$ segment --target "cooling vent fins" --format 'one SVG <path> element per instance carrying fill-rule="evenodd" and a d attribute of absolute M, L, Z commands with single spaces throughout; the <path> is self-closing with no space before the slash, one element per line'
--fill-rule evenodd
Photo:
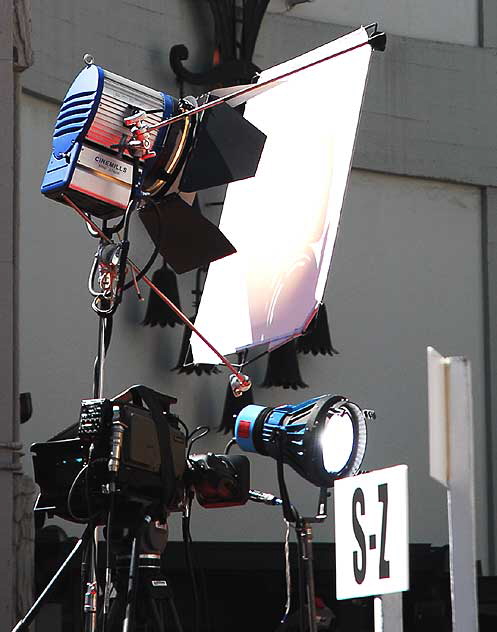
<path fill-rule="evenodd" d="M 65 97 L 56 121 L 53 137 L 53 155 L 58 159 L 69 153 L 76 142 L 84 137 L 92 122 L 97 109 L 103 82 L 103 72 L 98 66 L 92 65 L 81 71 L 71 86 Z"/>

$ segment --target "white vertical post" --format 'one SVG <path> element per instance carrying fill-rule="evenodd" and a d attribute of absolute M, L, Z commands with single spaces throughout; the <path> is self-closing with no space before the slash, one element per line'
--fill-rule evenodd
<path fill-rule="evenodd" d="M 374 597 L 374 632 L 403 632 L 403 614 L 402 593 L 392 593 Z"/>
<path fill-rule="evenodd" d="M 448 503 L 450 570 L 453 632 L 478 632 L 478 623 L 476 581 L 476 545 L 475 526 L 473 410 L 470 362 L 464 357 L 444 358 L 433 349 L 428 347 L 428 375 L 430 423 L 430 474 L 447 487 Z"/>
<path fill-rule="evenodd" d="M 384 632 L 384 627 L 383 608 L 382 597 L 377 595 L 374 599 L 374 632 Z"/>
<path fill-rule="evenodd" d="M 449 478 L 448 501 L 452 612 L 453 632 L 478 632 L 476 579 L 476 547 L 475 524 L 474 473 L 473 446 L 473 412 L 470 364 L 466 358 L 456 357 L 450 358 L 447 367 L 448 414 L 449 432 Z"/>
<path fill-rule="evenodd" d="M 382 632 L 403 632 L 403 593 L 400 592 L 396 593 L 386 594 L 381 596 L 382 607 L 383 625 Z"/>

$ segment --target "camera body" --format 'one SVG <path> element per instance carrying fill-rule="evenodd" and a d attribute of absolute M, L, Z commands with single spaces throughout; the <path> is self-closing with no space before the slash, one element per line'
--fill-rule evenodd
<path fill-rule="evenodd" d="M 79 423 L 47 442 L 32 445 L 35 479 L 41 490 L 34 511 L 57 516 L 73 522 L 86 522 L 90 519 L 97 524 L 103 524 L 109 507 L 110 495 L 115 495 L 114 512 L 116 524 L 127 524 L 137 515 L 143 515 L 144 511 L 154 519 L 165 521 L 169 512 L 180 511 L 185 507 L 187 489 L 195 491 L 200 504 L 205 507 L 224 507 L 244 504 L 248 499 L 250 479 L 249 463 L 247 457 L 209 454 L 187 457 L 187 438 L 178 417 L 170 412 L 170 406 L 178 401 L 173 397 L 161 394 L 143 386 L 135 386 L 113 399 L 95 399 L 82 401 Z"/>

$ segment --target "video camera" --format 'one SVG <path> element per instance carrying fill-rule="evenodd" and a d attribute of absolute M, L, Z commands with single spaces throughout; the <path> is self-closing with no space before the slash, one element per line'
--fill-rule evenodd
<path fill-rule="evenodd" d="M 188 495 L 194 493 L 202 507 L 224 507 L 245 504 L 249 497 L 250 468 L 248 458 L 239 454 L 234 456 L 211 454 L 189 456 L 194 433 L 189 433 L 185 424 L 169 409 L 178 399 L 157 392 L 139 384 L 111 399 L 88 399 L 82 401 L 79 422 L 48 441 L 32 445 L 35 479 L 41 490 L 34 512 L 60 517 L 73 522 L 104 524 L 111 496 L 115 495 L 114 524 L 128 525 L 133 516 L 147 514 L 154 520 L 165 522 L 169 513 L 184 510 Z"/>

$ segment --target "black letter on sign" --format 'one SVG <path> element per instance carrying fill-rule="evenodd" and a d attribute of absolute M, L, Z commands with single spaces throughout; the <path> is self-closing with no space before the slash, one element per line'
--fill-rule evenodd
<path fill-rule="evenodd" d="M 354 574 L 356 582 L 360 584 L 364 581 L 366 573 L 366 549 L 365 536 L 358 519 L 356 508 L 358 504 L 360 504 L 362 516 L 365 512 L 365 502 L 363 490 L 361 488 L 357 488 L 354 493 L 352 507 L 352 514 L 353 530 L 361 551 L 361 569 L 358 565 L 358 551 L 353 551 L 353 558 Z"/>
<path fill-rule="evenodd" d="M 383 505 L 381 536 L 380 560 L 379 563 L 379 575 L 380 579 L 389 578 L 390 574 L 389 561 L 385 561 L 385 553 L 386 535 L 387 523 L 388 501 L 388 489 L 387 484 L 380 484 L 378 487 L 378 499 Z"/>

